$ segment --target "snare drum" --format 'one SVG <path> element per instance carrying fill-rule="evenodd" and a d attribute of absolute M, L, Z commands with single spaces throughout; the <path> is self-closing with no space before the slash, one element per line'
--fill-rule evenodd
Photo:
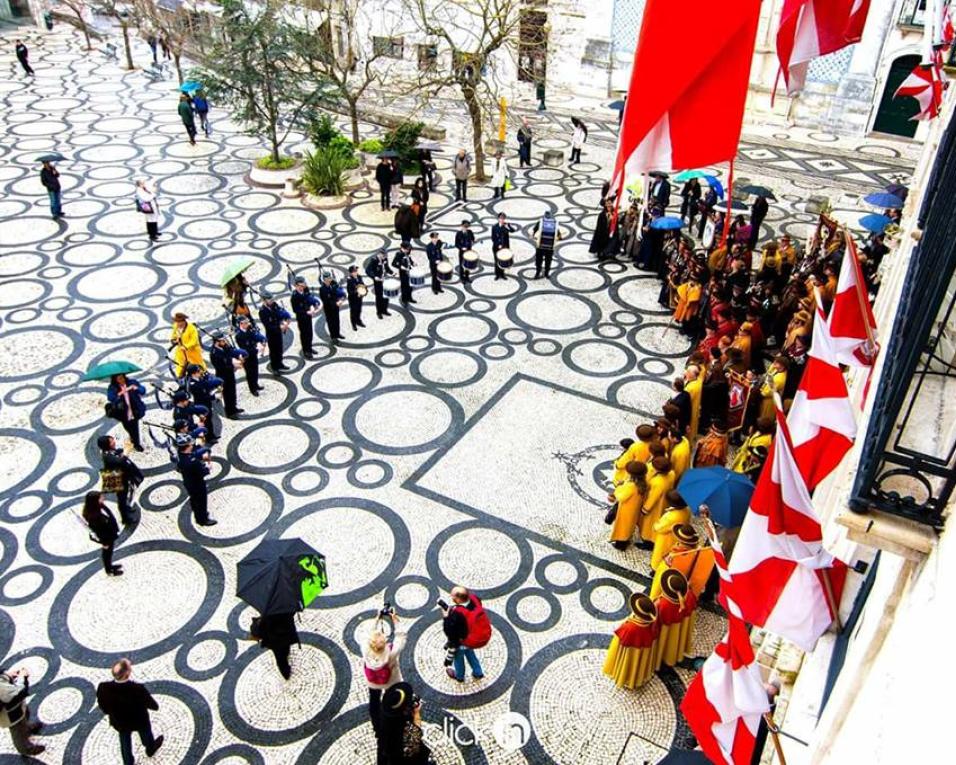
<path fill-rule="evenodd" d="M 437 271 L 439 280 L 447 282 L 451 280 L 453 275 L 453 267 L 451 263 L 447 261 L 442 261 L 437 264 Z"/>
<path fill-rule="evenodd" d="M 409 282 L 412 287 L 421 287 L 425 285 L 428 277 L 429 271 L 422 267 L 415 267 L 409 270 Z"/>
<path fill-rule="evenodd" d="M 358 284 L 356 287 L 356 293 L 359 298 L 362 299 L 368 294 L 368 288 L 363 284 Z"/>
<path fill-rule="evenodd" d="M 513 256 L 510 249 L 499 249 L 496 256 L 500 268 L 504 269 L 511 268 L 513 261 Z"/>
<path fill-rule="evenodd" d="M 397 298 L 400 292 L 400 281 L 396 278 L 387 278 L 383 280 L 383 294 L 388 298 Z"/>
<path fill-rule="evenodd" d="M 473 251 L 469 250 L 462 253 L 462 262 L 465 269 L 470 271 L 477 270 L 479 263 L 478 255 Z"/>

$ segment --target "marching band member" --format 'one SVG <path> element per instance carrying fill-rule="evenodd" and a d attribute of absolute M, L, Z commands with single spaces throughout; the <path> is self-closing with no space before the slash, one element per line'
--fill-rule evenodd
<path fill-rule="evenodd" d="M 498 218 L 498 222 L 492 226 L 491 231 L 492 250 L 494 258 L 495 280 L 506 279 L 505 271 L 502 267 L 498 258 L 498 251 L 504 249 L 510 249 L 510 234 L 519 231 L 518 227 L 508 223 L 505 213 L 499 213 Z"/>
<path fill-rule="evenodd" d="M 345 292 L 334 279 L 331 271 L 323 271 L 322 276 L 322 285 L 319 291 L 319 297 L 324 315 L 327 323 L 327 329 L 331 342 L 346 339 L 341 334 L 339 313 L 340 307 L 346 296 Z"/>
<path fill-rule="evenodd" d="M 460 231 L 456 232 L 454 245 L 458 252 L 458 258 L 459 272 L 462 283 L 468 283 L 471 279 L 468 271 L 465 267 L 463 261 L 463 256 L 465 252 L 473 250 L 475 243 L 475 236 L 474 232 L 470 230 L 470 222 L 466 219 L 462 219 Z"/>
<path fill-rule="evenodd" d="M 175 373 L 178 378 L 182 378 L 186 373 L 187 364 L 196 364 L 205 369 L 198 329 L 195 325 L 188 321 L 188 316 L 180 311 L 173 315 L 173 323 L 170 340 L 170 349 L 174 353 Z"/>
<path fill-rule="evenodd" d="M 236 382 L 235 373 L 237 368 L 241 368 L 247 352 L 232 346 L 224 333 L 218 331 L 213 334 L 214 345 L 211 351 L 211 361 L 222 382 L 222 391 L 225 415 L 229 419 L 236 419 L 244 410 L 237 407 Z"/>
<path fill-rule="evenodd" d="M 625 438 L 620 441 L 620 445 L 622 452 L 620 456 L 613 461 L 614 472 L 612 478 L 612 487 L 618 486 L 628 477 L 627 466 L 632 460 L 629 456 L 631 448 L 635 442 L 633 439 Z"/>
<path fill-rule="evenodd" d="M 283 333 L 288 332 L 291 315 L 277 303 L 271 292 L 261 291 L 261 295 L 263 303 L 259 310 L 259 317 L 265 330 L 272 371 L 277 375 L 289 369 L 283 362 Z"/>
<path fill-rule="evenodd" d="M 393 272 L 388 261 L 386 251 L 381 251 L 367 264 L 366 269 L 367 274 L 373 281 L 373 288 L 377 315 L 379 319 L 391 315 L 388 310 L 389 300 L 385 297 L 383 284 L 386 275 L 392 276 Z"/>
<path fill-rule="evenodd" d="M 319 305 L 319 301 L 311 292 L 303 276 L 295 276 L 294 285 L 290 301 L 291 307 L 296 319 L 303 356 L 308 360 L 314 359 L 313 346 L 313 321 Z"/>
<path fill-rule="evenodd" d="M 426 247 L 426 254 L 428 259 L 431 277 L 431 286 L 433 294 L 438 294 L 443 292 L 440 280 L 438 274 L 438 264 L 444 260 L 442 249 L 444 246 L 437 231 L 433 231 L 430 235 L 430 241 Z"/>
<path fill-rule="evenodd" d="M 695 529 L 689 524 L 678 524 L 673 530 L 675 545 L 658 566 L 649 594 L 652 599 L 656 599 L 661 593 L 661 579 L 668 568 L 678 569 L 688 581 L 690 589 L 698 598 L 703 592 L 715 564 L 714 554 L 710 545 L 702 545 Z"/>
<path fill-rule="evenodd" d="M 653 527 L 654 537 L 654 545 L 650 563 L 651 567 L 655 572 L 660 564 L 676 543 L 673 531 L 677 525 L 690 523 L 691 517 L 691 512 L 679 491 L 673 489 L 666 494 L 667 507 Z"/>
<path fill-rule="evenodd" d="M 218 390 L 223 384 L 223 380 L 210 374 L 197 364 L 190 364 L 187 368 L 187 375 L 183 383 L 184 390 L 197 406 L 203 407 L 206 411 L 204 424 L 206 428 L 206 443 L 213 443 L 218 440 L 217 429 L 215 421 L 213 403 Z"/>
<path fill-rule="evenodd" d="M 366 327 L 361 318 L 364 297 L 367 293 L 367 289 L 360 274 L 357 266 L 353 265 L 348 268 L 348 276 L 346 282 L 346 288 L 351 324 L 353 331 L 357 331 L 359 327 Z"/>
<path fill-rule="evenodd" d="M 642 540 L 641 549 L 652 549 L 655 537 L 654 526 L 659 520 L 665 505 L 667 494 L 673 487 L 674 481 L 674 476 L 670 461 L 664 456 L 654 457 L 651 463 L 654 473 L 649 480 L 649 485 L 642 511 L 640 522 L 640 535 Z"/>
<path fill-rule="evenodd" d="M 411 255 L 411 244 L 408 242 L 403 242 L 398 253 L 393 257 L 392 266 L 398 269 L 401 288 L 401 294 L 400 299 L 403 305 L 417 302 L 412 296 L 412 289 L 410 283 L 410 271 L 414 264 Z"/>
<path fill-rule="evenodd" d="M 187 492 L 194 521 L 198 526 L 212 526 L 218 522 L 210 518 L 208 512 L 208 495 L 205 479 L 210 472 L 208 464 L 211 458 L 207 449 L 196 449 L 193 438 L 188 435 L 179 435 L 175 438 L 178 452 L 177 468 L 182 477 L 184 486 Z"/>
<path fill-rule="evenodd" d="M 243 360 L 243 367 L 245 371 L 247 385 L 252 396 L 258 396 L 263 387 L 259 385 L 259 355 L 261 347 L 266 343 L 266 337 L 256 330 L 248 316 L 244 316 L 239 319 L 239 328 L 235 335 L 236 345 L 247 354 Z"/>

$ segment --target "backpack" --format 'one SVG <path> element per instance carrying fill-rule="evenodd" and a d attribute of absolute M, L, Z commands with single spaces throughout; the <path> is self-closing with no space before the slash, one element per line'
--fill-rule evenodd
<path fill-rule="evenodd" d="M 475 608 L 471 609 L 462 607 L 459 612 L 464 616 L 467 626 L 467 634 L 462 643 L 467 648 L 481 648 L 487 645 L 491 638 L 492 630 L 489 618 L 480 601 L 475 595 L 471 596 Z"/>
<path fill-rule="evenodd" d="M 391 677 L 391 655 L 388 661 L 381 667 L 373 669 L 366 664 L 364 666 L 364 671 L 367 681 L 372 684 L 379 685 L 386 685 L 389 681 Z M 392 649 L 392 643 L 388 643 L 389 653 Z"/>

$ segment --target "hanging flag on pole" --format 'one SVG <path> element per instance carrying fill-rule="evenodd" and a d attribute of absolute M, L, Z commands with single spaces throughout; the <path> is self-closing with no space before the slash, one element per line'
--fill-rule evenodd
<path fill-rule="evenodd" d="M 911 119 L 911 121 L 921 121 L 933 119 L 939 116 L 941 109 L 944 86 L 941 71 L 941 65 L 936 61 L 926 64 L 922 63 L 917 65 L 907 78 L 903 81 L 894 95 L 894 98 L 910 96 L 918 101 L 920 109 Z"/>
<path fill-rule="evenodd" d="M 720 545 L 712 532 L 711 539 L 720 580 L 720 601 L 728 614 L 728 631 L 689 686 L 681 705 L 681 710 L 704 753 L 712 763 L 720 765 L 748 765 L 752 760 L 761 716 L 769 710 L 768 699 L 750 641 L 749 634 L 733 595 L 733 587 Z"/>
<path fill-rule="evenodd" d="M 846 248 L 838 280 L 837 289 L 828 319 L 828 330 L 837 363 L 858 367 L 872 367 L 878 350 L 875 340 L 876 332 L 876 322 L 871 309 L 855 243 L 848 231 L 845 237 Z"/>
<path fill-rule="evenodd" d="M 819 638 L 838 616 L 838 605 L 846 572 L 846 566 L 833 558 L 823 547 L 821 527 L 806 486 L 794 459 L 792 441 L 779 397 L 775 396 L 777 429 L 770 454 L 759 479 L 737 541 L 729 569 L 732 577 L 734 598 L 747 622 L 762 627 L 795 643 L 806 651 L 811 651 Z"/>
<path fill-rule="evenodd" d="M 837 467 L 854 442 L 857 430 L 856 422 L 845 379 L 841 371 L 817 290 L 816 295 L 816 314 L 807 365 L 794 398 L 787 420 L 793 444 L 794 459 L 806 483 L 807 490 L 811 491 Z"/>
<path fill-rule="evenodd" d="M 776 41 L 777 54 L 788 95 L 794 96 L 803 89 L 809 64 L 813 59 L 836 51 L 861 40 L 871 0 L 784 0 Z"/>
<path fill-rule="evenodd" d="M 716 3 L 711 0 L 648 0 L 644 12 L 623 116 L 610 192 L 619 196 L 626 177 L 634 177 L 655 169 L 669 171 L 707 166 L 730 160 L 735 156 L 739 140 L 760 11 L 760 0 L 738 0 L 732 4 Z M 673 58 L 674 46 L 688 40 L 693 41 L 695 55 Z M 661 87 L 660 74 L 663 63 L 667 61 L 667 87 Z M 700 124 L 709 125 L 706 140 L 701 140 Z"/>

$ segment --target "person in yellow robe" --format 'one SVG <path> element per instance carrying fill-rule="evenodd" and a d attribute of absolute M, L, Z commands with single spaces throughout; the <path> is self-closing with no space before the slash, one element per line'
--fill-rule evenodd
<path fill-rule="evenodd" d="M 755 449 L 761 447 L 766 450 L 764 454 L 769 453 L 769 449 L 772 443 L 775 420 L 770 418 L 759 417 L 756 422 L 754 430 L 745 440 L 735 455 L 731 468 L 734 472 L 746 473 L 753 468 L 756 460 Z"/>
<path fill-rule="evenodd" d="M 685 386 L 684 390 L 690 395 L 691 401 L 691 413 L 690 422 L 688 430 L 688 438 L 692 442 L 696 439 L 698 431 L 700 417 L 702 386 L 703 381 L 700 375 L 700 367 L 696 365 L 689 365 L 685 371 Z"/>
<path fill-rule="evenodd" d="M 750 369 L 751 367 L 753 339 L 751 334 L 753 325 L 749 322 L 744 322 L 739 328 L 736 336 L 731 345 L 731 348 L 735 348 L 740 351 L 745 368 Z"/>
<path fill-rule="evenodd" d="M 690 654 L 696 617 L 697 598 L 690 590 L 687 580 L 681 572 L 670 567 L 663 574 L 661 580 L 661 593 L 655 602 L 658 613 L 659 634 L 655 659 L 655 671 L 663 665 L 675 666 Z"/>
<path fill-rule="evenodd" d="M 658 568 L 651 586 L 649 594 L 651 598 L 656 600 L 661 593 L 661 579 L 666 568 L 674 568 L 681 572 L 688 581 L 691 590 L 699 598 L 705 587 L 715 564 L 713 549 L 706 545 L 702 545 L 695 529 L 689 524 L 682 524 L 674 527 L 673 531 L 676 543 Z"/>
<path fill-rule="evenodd" d="M 654 461 L 660 457 L 667 458 L 667 447 L 660 441 L 656 439 L 649 444 L 649 454 L 647 480 L 650 481 L 656 473 L 654 466 Z"/>
<path fill-rule="evenodd" d="M 674 476 L 669 459 L 662 456 L 654 458 L 651 465 L 653 469 L 653 477 L 648 480 L 648 489 L 645 499 L 640 520 L 640 535 L 642 540 L 641 549 L 652 549 L 655 536 L 654 527 L 666 506 L 667 494 L 674 486 Z"/>
<path fill-rule="evenodd" d="M 777 355 L 765 376 L 760 391 L 761 399 L 758 417 L 775 419 L 774 392 L 782 397 L 786 382 L 788 363 L 787 357 Z"/>
<path fill-rule="evenodd" d="M 629 457 L 629 452 L 635 441 L 629 438 L 620 440 L 620 445 L 622 449 L 621 455 L 613 461 L 614 471 L 612 477 L 612 489 L 620 484 L 627 479 L 627 473 L 626 468 L 628 463 L 632 461 Z"/>
<path fill-rule="evenodd" d="M 603 667 L 603 673 L 613 679 L 618 687 L 632 689 L 642 686 L 654 676 L 657 651 L 656 645 L 658 636 L 657 613 L 653 601 L 645 594 L 635 593 L 629 599 L 631 613 L 613 634 Z"/>
<path fill-rule="evenodd" d="M 651 557 L 651 567 L 655 572 L 665 557 L 669 553 L 676 543 L 673 531 L 676 526 L 682 524 L 689 524 L 691 519 L 691 511 L 678 490 L 670 490 L 666 496 L 667 506 L 652 530 L 655 534 L 653 551 Z"/>
<path fill-rule="evenodd" d="M 725 467 L 729 448 L 728 435 L 722 423 L 715 422 L 711 426 L 707 435 L 700 440 L 694 453 L 693 464 L 695 468 L 702 468 L 716 466 Z"/>
<path fill-rule="evenodd" d="M 675 484 L 679 483 L 681 477 L 686 470 L 690 467 L 691 459 L 691 448 L 689 439 L 684 435 L 680 433 L 678 429 L 672 427 L 671 434 L 671 442 L 672 444 L 669 456 L 675 476 Z"/>
<path fill-rule="evenodd" d="M 647 465 L 641 462 L 631 461 L 625 469 L 629 478 L 616 487 L 610 498 L 617 502 L 617 512 L 611 529 L 610 540 L 617 549 L 625 550 L 632 541 L 648 489 L 646 481 Z"/>
<path fill-rule="evenodd" d="M 195 325 L 188 321 L 188 316 L 183 313 L 179 312 L 173 315 L 173 324 L 169 343 L 173 346 L 173 358 L 176 369 L 176 376 L 182 378 L 185 374 L 185 370 L 188 365 L 195 364 L 205 370 L 206 366 L 203 357 L 198 330 Z"/>
<path fill-rule="evenodd" d="M 651 458 L 650 451 L 650 445 L 656 438 L 656 432 L 654 426 L 645 423 L 638 426 L 635 432 L 637 439 L 633 443 L 627 453 L 627 461 L 623 463 L 626 469 L 627 462 L 634 461 L 646 463 Z"/>
<path fill-rule="evenodd" d="M 692 320 L 696 315 L 698 310 L 702 292 L 702 286 L 693 276 L 689 280 L 678 286 L 676 291 L 678 300 L 673 316 L 674 320 L 682 324 Z"/>

